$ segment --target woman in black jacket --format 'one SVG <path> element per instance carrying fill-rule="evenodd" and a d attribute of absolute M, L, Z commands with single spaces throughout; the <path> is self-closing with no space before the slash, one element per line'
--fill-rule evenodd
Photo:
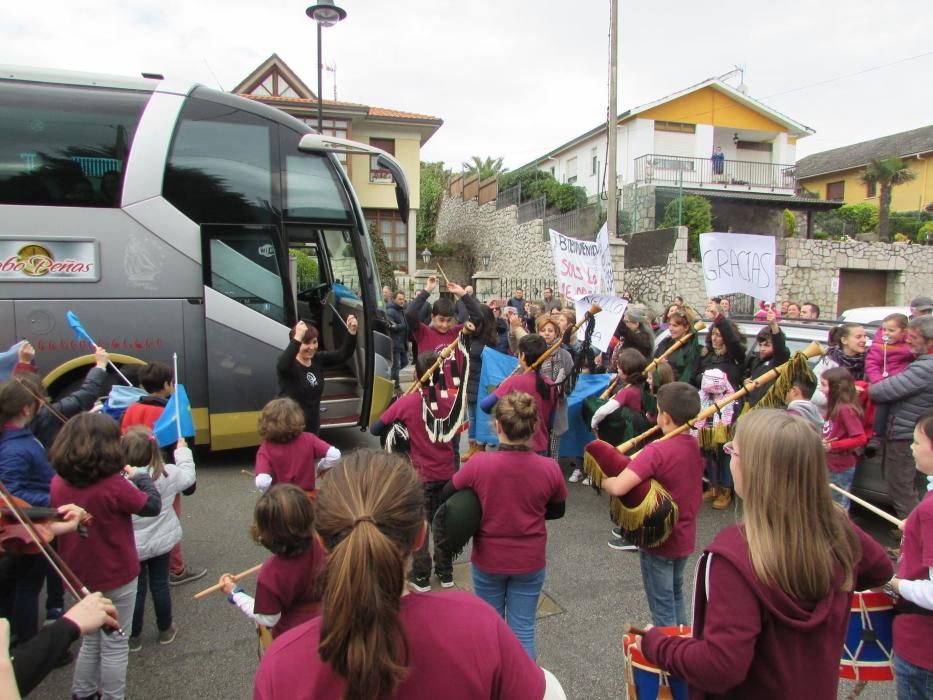
<path fill-rule="evenodd" d="M 318 330 L 299 321 L 295 327 L 290 342 L 277 360 L 276 368 L 279 386 L 279 396 L 294 399 L 301 407 L 305 417 L 305 431 L 318 434 L 320 430 L 320 403 L 324 387 L 324 368 L 341 365 L 352 356 L 356 345 L 357 321 L 355 316 L 349 315 L 346 321 L 348 333 L 341 347 L 334 351 L 318 351 L 319 337 Z"/>

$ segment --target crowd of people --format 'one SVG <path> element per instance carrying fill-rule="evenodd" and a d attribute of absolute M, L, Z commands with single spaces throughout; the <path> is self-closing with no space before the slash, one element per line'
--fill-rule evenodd
<path fill-rule="evenodd" d="M 393 375 L 398 389 L 410 342 L 416 368 L 416 389 L 397 398 L 370 428 L 388 447 L 342 454 L 318 435 L 325 368 L 344 363 L 354 350 L 357 324 L 351 315 L 341 348 L 321 350 L 318 330 L 299 321 L 276 365 L 280 391 L 260 413 L 253 537 L 269 551 L 250 596 L 231 573 L 220 576 L 217 587 L 268 639 L 253 690 L 255 698 L 563 698 L 559 680 L 536 664 L 536 607 L 547 575 L 547 521 L 565 516 L 569 482 L 597 481 L 597 473 L 558 463 L 570 397 L 580 373 L 615 374 L 613 387 L 593 411 L 588 453 L 602 459 L 598 488 L 625 505 L 661 492 L 678 512 L 663 539 L 647 541 L 630 523 L 615 529 L 610 547 L 636 551 L 652 625 L 638 641 L 645 658 L 710 697 L 834 697 L 853 591 L 883 586 L 896 604 L 893 664 L 899 698 L 922 697 L 933 682 L 933 504 L 924 477 L 933 475 L 933 300 L 915 298 L 910 317 L 890 314 L 871 340 L 859 324 L 833 325 L 826 354 L 813 369 L 799 368 L 772 392 L 766 378 L 791 358 L 780 320 L 820 312 L 814 304 L 764 305 L 752 355 L 725 299 L 710 299 L 702 314 L 709 327 L 703 343 L 695 331 L 701 315 L 677 298 L 658 319 L 646 304 L 630 302 L 605 353 L 591 347 L 574 314 L 546 289 L 542 303 L 527 301 L 519 288 L 507 302 L 480 304 L 470 288 L 447 282 L 451 296 L 427 303 L 439 283 L 433 276 L 411 301 L 387 289 L 386 314 L 393 339 Z M 170 367 L 150 362 L 135 377 L 141 395 L 121 416 L 93 410 L 109 359 L 103 349 L 79 391 L 51 403 L 38 380 L 31 346 L 23 342 L 14 374 L 0 384 L 0 481 L 27 505 L 56 508 L 54 548 L 92 594 L 69 610 L 42 554 L 20 551 L 0 557 L 0 591 L 10 630 L 0 623 L 0 645 L 13 644 L 13 661 L 0 663 L 2 697 L 28 693 L 52 667 L 72 662 L 68 645 L 83 634 L 71 684 L 74 698 L 123 698 L 129 654 L 143 650 L 146 598 L 151 593 L 159 644 L 175 640 L 170 588 L 206 575 L 181 557 L 180 497 L 197 485 L 193 454 L 182 438 L 168 455 L 152 430 L 175 386 Z M 870 451 L 881 451 L 890 495 L 901 524 L 898 550 L 890 553 L 860 529 L 847 510 L 857 461 Z M 737 497 L 743 501 L 742 520 L 720 532 L 699 558 L 690 637 L 666 636 L 661 627 L 690 624 L 683 583 L 687 559 L 697 550 L 697 518 L 704 501 L 725 510 Z M 431 591 L 432 573 L 442 589 L 454 588 L 448 505 L 465 493 L 476 496 L 471 555 L 473 593 Z M 496 351 L 516 355 L 519 369 L 481 399 L 478 383 L 484 355 Z M 631 458 L 615 449 L 612 429 L 638 433 L 643 449 Z M 490 421 L 498 438 L 495 447 L 478 442 L 477 421 Z M 45 584 L 49 625 L 39 628 L 39 599 Z M 469 447 L 461 455 L 459 436 L 465 422 L 471 426 Z"/>

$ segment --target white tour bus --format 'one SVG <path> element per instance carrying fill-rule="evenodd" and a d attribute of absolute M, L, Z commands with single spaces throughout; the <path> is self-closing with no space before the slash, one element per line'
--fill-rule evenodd
<path fill-rule="evenodd" d="M 351 361 L 327 374 L 321 426 L 367 426 L 391 398 L 391 351 L 368 227 L 348 178 L 334 153 L 366 153 L 393 174 L 402 221 L 408 218 L 408 190 L 402 169 L 392 157 L 370 146 L 319 135 L 302 122 L 262 104 L 197 85 L 154 77 L 137 79 L 2 66 L 0 82 L 0 350 L 25 337 L 36 346 L 40 370 L 53 397 L 77 385 L 92 363 L 90 346 L 75 339 L 64 314 L 72 309 L 96 342 L 106 348 L 117 365 L 159 360 L 171 364 L 174 351 L 193 407 L 198 442 L 219 450 L 257 443 L 257 411 L 278 392 L 274 364 L 298 318 L 320 329 L 323 349 L 338 347 L 346 330 L 341 320 L 352 313 L 360 320 L 357 350 Z"/>

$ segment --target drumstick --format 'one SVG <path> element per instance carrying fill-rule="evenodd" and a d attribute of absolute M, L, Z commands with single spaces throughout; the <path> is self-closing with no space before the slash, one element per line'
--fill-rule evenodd
<path fill-rule="evenodd" d="M 640 628 L 628 623 L 623 624 L 623 634 L 633 634 L 643 636 L 647 634 L 647 630 Z"/>
<path fill-rule="evenodd" d="M 445 280 L 445 286 L 449 286 L 450 283 L 449 278 L 439 263 L 435 263 L 436 266 L 438 270 L 444 278 Z"/>
<path fill-rule="evenodd" d="M 851 494 L 835 484 L 829 483 L 830 488 L 847 497 L 856 503 L 891 523 L 895 525 L 903 531 L 905 522 L 862 499 Z"/>
<path fill-rule="evenodd" d="M 223 588 L 222 584 L 218 583 L 197 593 L 193 597 L 195 600 L 200 599 Z M 260 564 L 233 576 L 233 580 L 236 582 L 259 571 L 262 565 Z"/>

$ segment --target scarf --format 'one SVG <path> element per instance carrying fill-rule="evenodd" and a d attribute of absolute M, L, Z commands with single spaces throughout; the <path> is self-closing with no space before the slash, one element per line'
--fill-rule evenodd
<path fill-rule="evenodd" d="M 854 355 L 855 356 L 846 355 L 840 346 L 833 346 L 828 349 L 826 354 L 829 359 L 836 363 L 837 366 L 842 367 L 848 370 L 856 380 L 864 380 L 865 353 Z"/>

